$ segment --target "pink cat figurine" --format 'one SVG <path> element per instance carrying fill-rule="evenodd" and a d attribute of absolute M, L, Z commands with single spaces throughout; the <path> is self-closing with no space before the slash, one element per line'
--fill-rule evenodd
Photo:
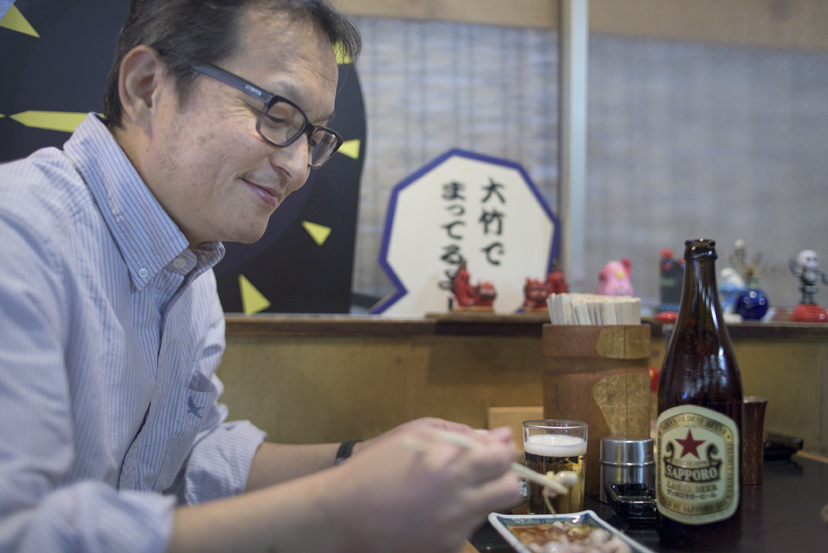
<path fill-rule="evenodd" d="M 599 283 L 595 293 L 600 295 L 619 296 L 633 296 L 634 292 L 633 287 L 630 281 L 631 269 L 631 263 L 629 258 L 625 257 L 618 261 L 611 261 L 607 263 L 599 275 Z"/>

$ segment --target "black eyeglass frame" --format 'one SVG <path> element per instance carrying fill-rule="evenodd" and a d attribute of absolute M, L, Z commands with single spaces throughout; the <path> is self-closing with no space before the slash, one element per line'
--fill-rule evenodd
<path fill-rule="evenodd" d="M 327 132 L 335 138 L 335 145 L 325 159 L 320 163 L 316 164 L 308 163 L 308 167 L 315 168 L 322 167 L 342 145 L 344 139 L 336 131 L 327 127 L 313 125 L 304 111 L 294 102 L 284 97 L 271 93 L 256 85 L 230 72 L 209 63 L 189 64 L 192 69 L 216 79 L 241 91 L 263 102 L 264 106 L 257 120 L 256 129 L 260 136 L 267 142 L 275 147 L 282 148 L 290 146 L 305 133 L 309 141 L 312 135 L 318 131 Z M 277 102 L 283 102 L 292 106 L 300 113 L 304 120 L 303 126 L 295 136 L 282 143 L 277 143 L 270 139 L 260 130 L 269 110 Z"/>

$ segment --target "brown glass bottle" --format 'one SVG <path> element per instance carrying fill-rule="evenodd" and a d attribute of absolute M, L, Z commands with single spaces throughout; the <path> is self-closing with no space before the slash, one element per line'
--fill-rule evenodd
<path fill-rule="evenodd" d="M 667 348 L 659 382 L 656 442 L 656 493 L 658 509 L 658 535 L 663 542 L 690 550 L 726 550 L 735 548 L 741 537 L 740 504 L 740 450 L 742 419 L 742 389 L 739 371 L 718 298 L 715 267 L 715 242 L 711 240 L 687 240 L 685 254 L 685 272 L 678 316 Z"/>

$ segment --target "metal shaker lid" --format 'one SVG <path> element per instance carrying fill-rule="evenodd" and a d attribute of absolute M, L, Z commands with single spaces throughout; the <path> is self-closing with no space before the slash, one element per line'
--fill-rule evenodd
<path fill-rule="evenodd" d="M 653 439 L 649 437 L 626 435 L 613 435 L 602 437 L 600 441 L 600 463 L 604 464 L 623 465 L 644 465 L 653 464 Z"/>

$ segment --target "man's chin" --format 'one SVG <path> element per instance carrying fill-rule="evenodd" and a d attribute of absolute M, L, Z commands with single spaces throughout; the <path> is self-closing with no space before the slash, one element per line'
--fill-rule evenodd
<path fill-rule="evenodd" d="M 260 240 L 264 235 L 264 233 L 261 234 L 253 237 L 246 237 L 233 241 L 241 244 L 250 245 L 254 244 Z"/>
<path fill-rule="evenodd" d="M 260 240 L 264 235 L 267 227 L 260 230 L 262 231 L 254 230 L 248 230 L 244 232 L 235 233 L 233 236 L 220 240 L 225 243 L 229 242 L 249 245 L 254 244 Z"/>

